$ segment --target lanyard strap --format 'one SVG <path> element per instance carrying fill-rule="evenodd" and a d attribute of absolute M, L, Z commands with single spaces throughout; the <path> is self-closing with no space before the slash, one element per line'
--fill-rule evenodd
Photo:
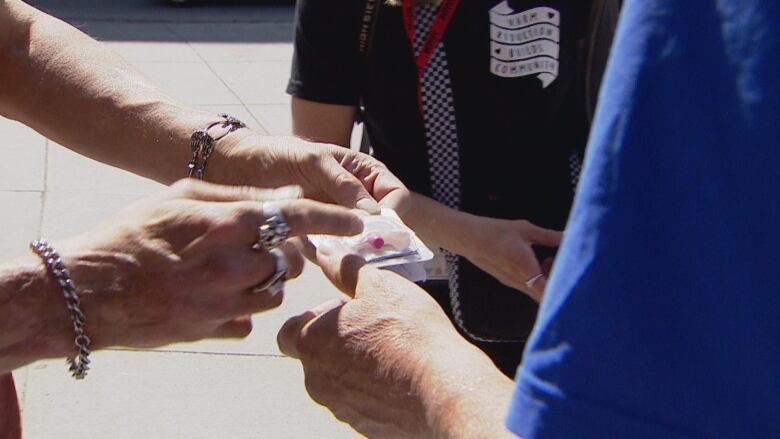
<path fill-rule="evenodd" d="M 403 19 L 407 37 L 411 45 L 414 61 L 417 68 L 418 82 L 418 102 L 421 112 L 423 111 L 422 100 L 421 81 L 426 68 L 436 49 L 441 41 L 446 30 L 450 23 L 460 0 L 443 0 L 438 9 L 437 14 L 418 55 L 416 54 L 415 37 L 416 6 L 419 0 L 403 0 Z"/>

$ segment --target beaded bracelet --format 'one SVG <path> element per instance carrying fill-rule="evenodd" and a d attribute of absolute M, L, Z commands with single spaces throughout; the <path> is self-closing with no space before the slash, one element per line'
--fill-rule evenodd
<path fill-rule="evenodd" d="M 195 131 L 191 137 L 191 148 L 192 156 L 190 161 L 187 166 L 188 170 L 188 177 L 203 180 L 207 161 L 213 151 L 214 143 L 231 133 L 246 126 L 243 122 L 236 118 L 225 113 L 222 113 L 218 116 L 224 120 L 212 123 L 205 128 Z M 219 125 L 222 128 L 227 128 L 227 131 L 215 138 L 210 135 L 208 131 Z"/>
<path fill-rule="evenodd" d="M 75 338 L 74 342 L 77 349 L 77 356 L 67 359 L 70 371 L 75 379 L 80 380 L 86 377 L 90 362 L 89 356 L 91 352 L 89 348 L 90 341 L 85 332 L 86 317 L 80 308 L 80 302 L 77 291 L 68 271 L 56 250 L 43 238 L 30 244 L 30 249 L 40 257 L 61 288 L 66 301 L 66 305 L 71 317 Z"/>

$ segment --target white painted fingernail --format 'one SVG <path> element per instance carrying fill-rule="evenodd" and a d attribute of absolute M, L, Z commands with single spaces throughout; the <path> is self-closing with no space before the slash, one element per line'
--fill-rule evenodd
<path fill-rule="evenodd" d="M 284 291 L 284 285 L 285 285 L 284 281 L 281 281 L 274 284 L 270 287 L 268 288 L 267 292 L 269 296 L 274 297 L 280 293 Z"/>

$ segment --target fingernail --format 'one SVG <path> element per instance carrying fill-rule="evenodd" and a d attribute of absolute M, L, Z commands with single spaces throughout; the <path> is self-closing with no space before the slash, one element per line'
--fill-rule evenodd
<path fill-rule="evenodd" d="M 351 219 L 350 231 L 354 234 L 358 234 L 362 232 L 364 228 L 364 224 L 362 219 L 359 217 L 355 216 L 355 217 Z"/>
<path fill-rule="evenodd" d="M 267 292 L 270 297 L 274 297 L 278 295 L 280 293 L 284 291 L 285 282 L 281 281 L 272 285 L 272 286 L 268 288 Z"/>
<path fill-rule="evenodd" d="M 369 213 L 373 214 L 377 214 L 381 213 L 381 209 L 379 205 L 375 200 L 368 198 L 363 198 L 356 203 L 356 207 Z"/>

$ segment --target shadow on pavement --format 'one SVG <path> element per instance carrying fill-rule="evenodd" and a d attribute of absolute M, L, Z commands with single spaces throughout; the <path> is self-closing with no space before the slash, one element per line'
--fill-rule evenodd
<path fill-rule="evenodd" d="M 223 43 L 264 42 L 290 42 L 292 38 L 294 13 L 294 0 L 188 0 L 183 4 L 178 5 L 166 0 L 27 0 L 30 4 L 68 22 L 100 40 L 110 41 L 211 42 Z"/>
<path fill-rule="evenodd" d="M 202 23 L 205 29 L 211 24 L 220 23 L 291 23 L 294 15 L 294 1 L 290 0 L 190 0 L 181 5 L 176 5 L 166 0 L 27 0 L 30 4 L 50 14 L 76 25 L 87 22 L 168 23 Z M 223 41 L 244 41 L 240 34 L 223 36 Z"/>

